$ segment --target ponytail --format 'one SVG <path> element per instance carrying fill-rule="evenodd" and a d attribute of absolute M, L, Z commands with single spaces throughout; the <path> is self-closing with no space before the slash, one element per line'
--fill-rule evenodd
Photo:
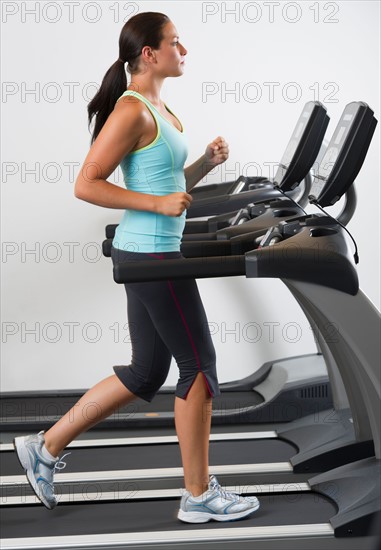
<path fill-rule="evenodd" d="M 96 115 L 94 128 L 91 139 L 91 144 L 94 142 L 109 115 L 113 110 L 117 100 L 127 88 L 127 78 L 124 64 L 119 58 L 108 70 L 103 78 L 100 88 L 97 93 L 87 106 L 88 114 L 88 125 L 89 129 L 93 117 Z"/>

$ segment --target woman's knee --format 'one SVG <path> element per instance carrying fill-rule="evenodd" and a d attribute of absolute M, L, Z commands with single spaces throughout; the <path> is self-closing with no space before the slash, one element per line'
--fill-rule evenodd
<path fill-rule="evenodd" d="M 113 367 L 115 373 L 128 389 L 138 397 L 146 401 L 150 402 L 165 382 L 167 378 L 170 366 L 170 364 L 162 364 L 159 368 L 151 370 L 149 374 L 145 376 L 142 371 L 143 370 L 132 363 L 129 366 L 123 365 Z"/>
<path fill-rule="evenodd" d="M 209 372 L 214 373 L 216 372 L 216 354 L 215 349 L 213 345 L 205 346 L 199 351 L 199 355 L 195 357 L 195 371 Z"/>

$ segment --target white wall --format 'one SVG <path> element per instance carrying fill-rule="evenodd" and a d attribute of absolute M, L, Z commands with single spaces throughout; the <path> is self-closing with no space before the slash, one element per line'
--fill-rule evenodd
<path fill-rule="evenodd" d="M 230 144 L 231 156 L 224 166 L 207 178 L 207 183 L 233 179 L 243 173 L 269 175 L 267 163 L 279 161 L 304 102 L 317 98 L 325 104 L 332 119 L 326 137 L 331 135 L 345 104 L 356 99 L 368 102 L 379 119 L 379 2 L 353 0 L 340 2 L 71 2 L 2 2 L 3 139 L 2 144 L 2 354 L 1 373 L 2 391 L 87 388 L 112 372 L 112 364 L 128 364 L 130 356 L 123 287 L 113 283 L 111 261 L 100 254 L 106 223 L 117 223 L 123 212 L 99 208 L 73 198 L 74 180 L 89 148 L 86 107 L 107 69 L 118 58 L 118 38 L 125 19 L 138 11 L 161 11 L 170 15 L 188 52 L 184 77 L 166 81 L 162 97 L 182 121 L 190 138 L 189 164 L 201 155 L 208 142 L 222 134 Z M 221 382 L 246 376 L 268 359 L 315 351 L 310 327 L 290 294 L 279 280 L 248 280 L 242 277 L 198 281 L 212 328 Z M 358 243 L 360 255 L 359 273 L 362 289 L 379 308 L 379 127 L 357 181 L 358 208 L 348 227 Z M 167 383 L 175 385 L 178 375 L 173 364 Z M 118 169 L 109 180 L 122 184 L 122 174 Z M 214 90 L 214 95 L 205 95 L 205 88 Z M 224 94 L 224 90 L 236 90 L 236 94 Z"/>

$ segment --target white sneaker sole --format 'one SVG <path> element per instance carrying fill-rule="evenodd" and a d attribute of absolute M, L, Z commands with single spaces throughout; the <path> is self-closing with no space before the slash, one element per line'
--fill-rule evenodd
<path fill-rule="evenodd" d="M 15 451 L 21 465 L 26 472 L 26 474 L 28 481 L 35 493 L 38 499 L 50 510 L 54 508 L 49 501 L 46 500 L 36 481 L 30 461 L 29 454 L 24 442 L 24 437 L 18 437 L 13 440 Z"/>
<path fill-rule="evenodd" d="M 215 514 L 204 512 L 187 512 L 180 509 L 178 513 L 178 519 L 184 522 L 191 523 L 205 523 L 211 520 L 223 522 L 234 521 L 245 517 L 256 511 L 260 506 L 259 501 L 254 507 L 244 511 L 236 513 L 224 514 Z"/>

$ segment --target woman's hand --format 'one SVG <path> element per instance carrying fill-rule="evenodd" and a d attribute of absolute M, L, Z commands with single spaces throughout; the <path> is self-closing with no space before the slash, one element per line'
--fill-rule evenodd
<path fill-rule="evenodd" d="M 219 136 L 208 145 L 205 151 L 205 155 L 207 163 L 216 166 L 224 162 L 228 159 L 229 155 L 229 148 L 226 142 L 223 137 Z"/>
<path fill-rule="evenodd" d="M 181 216 L 185 209 L 189 208 L 192 201 L 192 196 L 185 192 L 176 192 L 168 195 L 162 196 L 155 196 L 155 212 L 163 215 L 176 217 Z"/>

